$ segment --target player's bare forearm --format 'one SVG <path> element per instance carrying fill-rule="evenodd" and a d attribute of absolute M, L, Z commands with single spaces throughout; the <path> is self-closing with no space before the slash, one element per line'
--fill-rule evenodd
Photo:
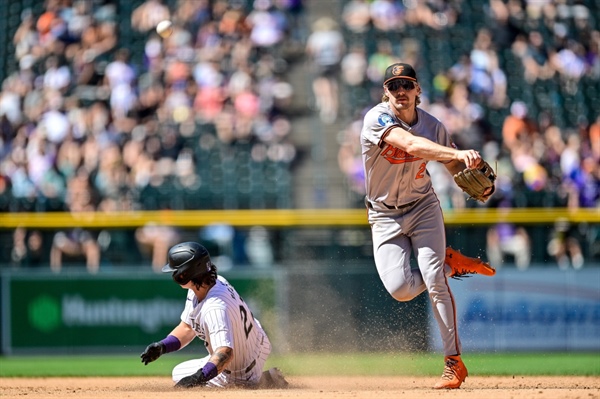
<path fill-rule="evenodd" d="M 395 127 L 390 132 L 385 139 L 386 142 L 414 156 L 433 161 L 449 161 L 457 159 L 459 151 L 453 148 L 440 145 L 423 137 L 415 136 L 411 133 L 399 127 Z"/>
<path fill-rule="evenodd" d="M 181 343 L 181 348 L 182 348 L 189 344 L 195 337 L 195 333 L 193 329 L 187 324 L 182 321 L 172 331 L 169 335 L 172 335 L 178 338 Z"/>
<path fill-rule="evenodd" d="M 231 361 L 233 358 L 233 349 L 229 347 L 218 347 L 214 352 L 209 359 L 209 362 L 213 363 L 217 367 L 218 373 L 221 373 Z"/>
<path fill-rule="evenodd" d="M 477 151 L 473 150 L 458 150 L 451 147 L 447 147 L 436 143 L 428 139 L 419 136 L 415 136 L 411 133 L 399 127 L 394 127 L 385 138 L 386 142 L 414 156 L 428 160 L 441 161 L 461 161 L 468 168 L 475 168 L 481 163 L 481 157 Z"/>

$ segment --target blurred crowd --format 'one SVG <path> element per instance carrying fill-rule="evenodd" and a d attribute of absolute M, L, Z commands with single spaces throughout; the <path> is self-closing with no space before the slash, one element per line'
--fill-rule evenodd
<path fill-rule="evenodd" d="M 303 9 L 302 0 L 171 1 L 145 0 L 134 9 L 126 21 L 114 0 L 46 0 L 37 15 L 30 9 L 22 9 L 20 24 L 13 38 L 17 70 L 3 81 L 0 96 L 0 212 L 104 211 L 158 209 L 198 209 L 285 206 L 285 190 L 281 195 L 284 199 L 270 204 L 257 195 L 255 201 L 243 204 L 235 198 L 239 191 L 260 192 L 271 190 L 275 183 L 260 178 L 282 181 L 278 176 L 288 170 L 296 155 L 296 149 L 290 138 L 291 128 L 289 109 L 293 89 L 285 74 L 287 67 L 286 53 L 299 41 Z M 101 243 L 96 234 L 76 229 L 57 233 L 52 240 L 51 267 L 60 271 L 63 255 L 84 255 L 90 271 L 98 270 Z M 152 226 L 136 234 L 138 244 L 158 249 L 155 263 L 166 258 L 165 249 L 179 237 L 172 231 L 156 231 L 157 227 Z M 174 33 L 164 40 L 155 33 L 156 24 L 165 18 L 174 22 Z M 15 261 L 23 256 L 24 240 L 32 234 L 18 230 L 15 234 Z M 222 190 L 223 186 L 236 188 L 222 194 L 220 205 L 198 193 Z M 257 169 L 264 164 L 265 171 L 254 178 L 252 169 Z"/>
<path fill-rule="evenodd" d="M 4 79 L 0 101 L 2 124 L 0 147 L 1 211 L 111 210 L 117 208 L 145 209 L 142 192 L 147 185 L 156 186 L 171 178 L 183 188 L 201 184 L 198 169 L 208 168 L 209 159 L 198 159 L 198 147 L 219 154 L 223 145 L 235 146 L 239 142 L 248 143 L 252 160 L 289 163 L 295 158 L 295 149 L 288 137 L 291 129 L 286 109 L 293 90 L 283 74 L 286 62 L 281 53 L 287 42 L 298 2 L 274 3 L 270 0 L 256 0 L 248 11 L 243 1 L 178 1 L 173 13 L 161 0 L 147 0 L 133 11 L 130 22 L 133 30 L 145 36 L 139 65 L 131 62 L 132 46 L 119 41 L 119 16 L 112 1 L 46 0 L 42 15 L 33 15 L 30 10 L 23 10 L 21 23 L 13 39 L 19 70 Z M 157 21 L 172 18 L 176 31 L 167 39 L 162 39 L 154 31 Z"/>

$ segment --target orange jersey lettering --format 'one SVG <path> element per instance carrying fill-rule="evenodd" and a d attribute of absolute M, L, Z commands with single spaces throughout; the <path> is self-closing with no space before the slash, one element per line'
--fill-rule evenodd
<path fill-rule="evenodd" d="M 395 147 L 389 144 L 387 144 L 381 154 L 387 161 L 393 164 L 397 164 L 409 162 L 413 162 L 422 160 L 422 158 L 416 157 L 410 154 L 405 151 Z"/>

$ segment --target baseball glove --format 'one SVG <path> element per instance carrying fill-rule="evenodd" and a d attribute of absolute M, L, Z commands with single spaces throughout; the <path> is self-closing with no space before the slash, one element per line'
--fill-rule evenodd
<path fill-rule="evenodd" d="M 495 190 L 495 185 L 496 175 L 494 171 L 488 163 L 483 160 L 481 164 L 477 169 L 466 169 L 454 175 L 454 179 L 457 185 L 471 198 L 481 202 L 486 202 L 488 198 L 492 195 Z"/>

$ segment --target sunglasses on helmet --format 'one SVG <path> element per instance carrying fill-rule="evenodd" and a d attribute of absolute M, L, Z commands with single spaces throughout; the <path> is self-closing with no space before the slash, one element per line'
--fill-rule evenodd
<path fill-rule="evenodd" d="M 402 79 L 396 79 L 386 84 L 386 87 L 391 91 L 396 91 L 401 88 L 405 91 L 409 91 L 414 90 L 415 86 L 414 82 L 408 80 Z"/>

